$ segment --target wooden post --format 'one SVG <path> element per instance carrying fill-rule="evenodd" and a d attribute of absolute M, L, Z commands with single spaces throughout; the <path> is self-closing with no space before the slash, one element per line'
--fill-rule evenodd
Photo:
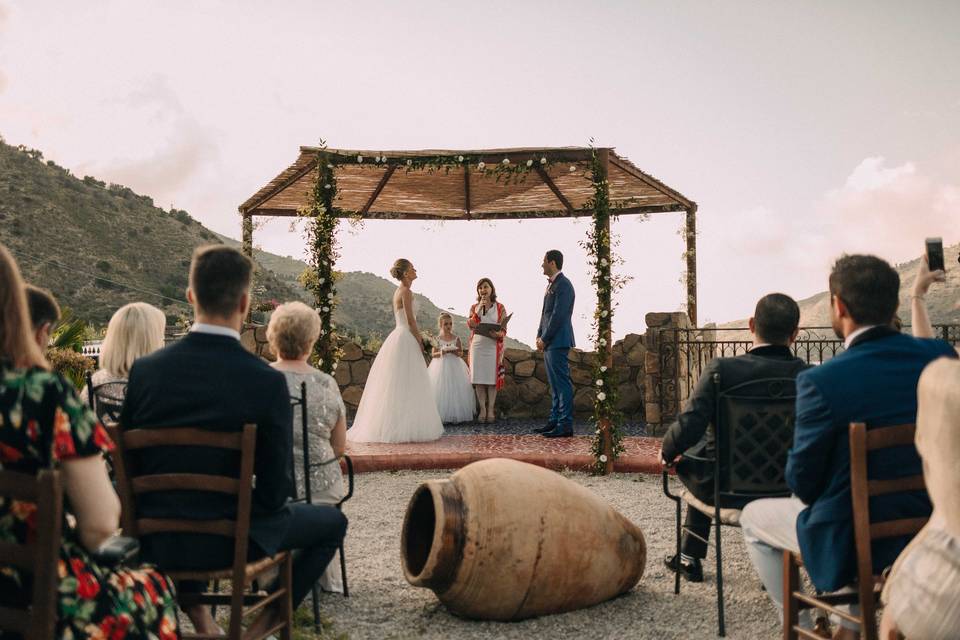
<path fill-rule="evenodd" d="M 242 212 L 243 217 L 242 224 L 242 251 L 248 258 L 253 259 L 253 226 L 252 215 L 247 212 Z"/>
<path fill-rule="evenodd" d="M 609 293 L 598 300 L 601 312 L 606 311 L 606 325 L 601 334 L 606 342 L 598 356 L 609 371 L 613 371 L 612 313 L 611 304 L 611 296 Z M 602 450 L 607 459 L 604 465 L 604 475 L 612 474 L 614 464 L 612 448 L 611 427 L 609 418 L 602 418 L 599 425 L 602 441 Z M 612 264 L 609 247 L 610 243 L 610 221 L 609 214 L 604 222 L 603 233 L 605 237 L 605 241 L 601 243 L 602 247 L 599 258 L 606 261 L 612 272 Z M 598 154 L 603 170 L 603 179 L 607 181 L 609 173 L 609 151 L 605 149 L 599 149 Z"/>
<path fill-rule="evenodd" d="M 686 212 L 686 231 L 685 235 L 686 247 L 686 275 L 687 297 L 687 314 L 693 327 L 697 327 L 697 278 L 696 245 L 696 219 L 697 205 L 693 204 Z"/>
<path fill-rule="evenodd" d="M 242 215 L 242 244 L 241 249 L 243 254 L 247 256 L 252 262 L 253 258 L 253 223 L 252 216 L 249 212 L 241 211 Z M 244 320 L 246 324 L 252 322 L 252 303 Z"/>

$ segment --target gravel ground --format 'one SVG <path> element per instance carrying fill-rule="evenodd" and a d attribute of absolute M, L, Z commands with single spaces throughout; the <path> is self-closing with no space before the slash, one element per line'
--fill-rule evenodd
<path fill-rule="evenodd" d="M 626 595 L 587 609 L 513 623 L 479 622 L 460 619 L 447 612 L 431 591 L 410 586 L 402 575 L 399 547 L 401 524 L 408 499 L 419 484 L 427 479 L 447 477 L 451 471 L 405 471 L 357 474 L 355 496 L 344 506 L 350 522 L 346 546 L 350 598 L 334 594 L 321 595 L 321 610 L 330 623 L 322 634 L 324 638 L 376 639 L 427 638 L 548 638 L 555 640 L 574 638 L 700 639 L 716 637 L 716 599 L 713 551 L 705 563 L 705 580 L 702 584 L 681 583 L 681 595 L 673 595 L 673 576 L 662 565 L 663 558 L 672 553 L 674 544 L 673 504 L 662 495 L 659 477 L 619 473 L 602 479 L 575 472 L 565 476 L 595 491 L 644 530 L 649 553 L 645 573 L 637 587 Z M 724 554 L 727 637 L 738 639 L 768 639 L 780 636 L 779 620 L 751 567 L 738 530 L 724 529 Z"/>

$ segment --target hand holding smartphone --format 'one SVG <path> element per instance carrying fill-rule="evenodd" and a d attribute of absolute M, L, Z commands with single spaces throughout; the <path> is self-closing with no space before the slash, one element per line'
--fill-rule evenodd
<path fill-rule="evenodd" d="M 942 238 L 936 237 L 926 239 L 926 251 L 928 266 L 930 272 L 945 270 L 945 265 Z"/>

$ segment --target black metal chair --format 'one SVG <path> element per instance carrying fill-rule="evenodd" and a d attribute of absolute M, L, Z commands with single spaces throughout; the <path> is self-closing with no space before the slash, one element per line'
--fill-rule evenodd
<path fill-rule="evenodd" d="M 745 382 L 721 391 L 720 373 L 713 373 L 712 382 L 715 392 L 715 415 L 710 428 L 714 434 L 715 448 L 712 456 L 701 457 L 684 454 L 682 458 L 713 465 L 714 489 L 713 504 L 704 503 L 686 489 L 677 495 L 670 493 L 667 470 L 662 473 L 664 495 L 676 502 L 676 553 L 679 562 L 681 543 L 681 503 L 686 501 L 688 509 L 694 508 L 712 519 L 715 532 L 718 623 L 718 636 L 725 637 L 721 529 L 722 525 L 739 527 L 740 509 L 721 508 L 719 504 L 733 502 L 744 503 L 757 498 L 790 496 L 784 475 L 788 450 L 792 445 L 796 395 L 794 378 L 766 378 Z M 675 595 L 680 591 L 680 571 L 675 573 Z"/>
<path fill-rule="evenodd" d="M 92 372 L 87 371 L 86 382 L 89 404 L 101 422 L 108 421 L 114 424 L 119 423 L 120 414 L 128 383 L 127 379 L 108 382 L 97 385 L 93 384 Z"/>
<path fill-rule="evenodd" d="M 297 489 L 298 495 L 296 500 L 308 503 L 312 503 L 312 493 L 310 479 L 312 470 L 331 464 L 339 464 L 339 459 L 335 457 L 319 462 L 311 462 L 310 457 L 306 382 L 301 382 L 300 396 L 291 396 L 291 405 L 301 407 L 301 427 L 303 458 L 303 494 Z M 353 496 L 354 488 L 354 473 L 352 461 L 348 455 L 342 455 L 347 471 L 348 489 L 344 497 L 334 505 L 338 510 L 342 510 L 342 505 Z M 341 574 L 344 597 L 349 597 L 349 593 L 344 548 L 342 541 L 339 550 Z M 320 633 L 320 619 L 318 589 L 316 583 L 312 589 L 312 594 L 314 625 L 316 631 Z"/>

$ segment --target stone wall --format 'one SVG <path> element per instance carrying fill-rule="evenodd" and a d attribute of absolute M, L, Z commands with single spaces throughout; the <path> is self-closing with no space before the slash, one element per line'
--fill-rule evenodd
<path fill-rule="evenodd" d="M 543 353 L 519 349 L 507 349 L 504 354 L 505 383 L 497 398 L 497 415 L 520 418 L 547 418 L 550 408 L 550 396 Z M 619 408 L 630 421 L 644 420 L 647 350 L 645 344 L 645 335 L 630 334 L 613 346 L 614 364 L 619 382 Z M 334 376 L 337 381 L 349 414 L 355 413 L 376 353 L 363 349 L 354 342 L 344 342 L 341 346 L 343 354 Z M 568 354 L 574 388 L 574 410 L 576 415 L 583 417 L 591 414 L 596 390 L 592 376 L 597 354 L 574 349 Z M 249 325 L 242 332 L 242 342 L 248 350 L 269 360 L 275 358 L 266 341 L 265 326 Z"/>
<path fill-rule="evenodd" d="M 646 313 L 645 319 L 647 327 L 644 342 L 647 347 L 644 365 L 644 402 L 645 412 L 644 416 L 649 435 L 662 435 L 671 422 L 676 418 L 676 407 L 682 406 L 686 400 L 687 390 L 684 385 L 678 385 L 677 381 L 686 376 L 687 363 L 684 358 L 679 358 L 673 340 L 675 333 L 669 329 L 683 329 L 692 327 L 685 312 Z"/>

